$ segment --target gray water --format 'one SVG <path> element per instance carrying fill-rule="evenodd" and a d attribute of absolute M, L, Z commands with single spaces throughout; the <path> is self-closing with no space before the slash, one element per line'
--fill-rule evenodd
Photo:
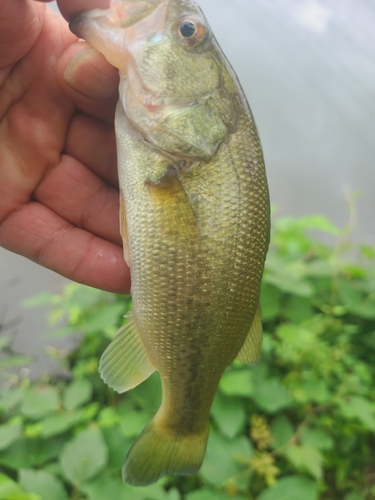
<path fill-rule="evenodd" d="M 201 0 L 200 4 L 206 14 L 223 49 L 238 75 L 250 102 L 261 135 L 266 161 L 272 202 L 279 215 L 299 215 L 322 213 L 339 225 L 345 225 L 348 217 L 346 196 L 359 190 L 356 227 L 352 236 L 357 240 L 375 244 L 375 225 L 373 192 L 375 184 L 374 158 L 375 154 L 375 2 L 367 0 L 228 0 Z M 49 367 L 46 356 L 41 355 L 45 343 L 40 335 L 49 328 L 45 322 L 45 311 L 25 311 L 21 306 L 22 299 L 39 291 L 50 290 L 58 292 L 66 281 L 54 274 L 20 257 L 0 249 L 0 324 L 4 316 L 9 320 L 20 317 L 14 349 L 34 354 L 40 361 L 38 368 L 39 373 Z"/>

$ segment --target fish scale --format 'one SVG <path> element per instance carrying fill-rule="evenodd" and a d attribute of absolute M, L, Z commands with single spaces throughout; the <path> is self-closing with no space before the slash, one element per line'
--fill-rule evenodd
<path fill-rule="evenodd" d="M 109 11 L 90 11 L 82 14 L 71 23 L 72 30 L 102 52 L 120 71 L 120 97 L 116 112 L 116 134 L 121 202 L 120 215 L 125 257 L 131 269 L 133 306 L 132 314 L 103 355 L 100 365 L 101 375 L 108 384 L 119 392 L 125 392 L 143 381 L 156 369 L 160 372 L 163 394 L 161 406 L 154 418 L 144 429 L 127 454 L 123 468 L 123 480 L 134 485 L 148 485 L 165 474 L 192 474 L 198 471 L 204 456 L 207 441 L 209 411 L 223 371 L 236 357 L 244 362 L 254 363 L 259 359 L 262 333 L 259 300 L 261 279 L 269 240 L 269 204 L 267 183 L 261 146 L 251 112 L 237 78 L 219 47 L 201 10 L 190 0 L 117 0 Z"/>

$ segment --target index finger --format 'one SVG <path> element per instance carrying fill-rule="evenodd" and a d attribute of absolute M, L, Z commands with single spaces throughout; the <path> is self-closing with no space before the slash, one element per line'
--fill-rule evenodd
<path fill-rule="evenodd" d="M 96 8 L 107 9 L 109 6 L 110 0 L 57 0 L 58 5 L 61 12 L 64 17 L 69 21 L 74 15 L 84 11 Z"/>

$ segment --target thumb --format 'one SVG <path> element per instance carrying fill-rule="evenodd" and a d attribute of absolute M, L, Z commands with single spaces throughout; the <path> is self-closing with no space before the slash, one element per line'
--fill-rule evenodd
<path fill-rule="evenodd" d="M 21 0 L 17 1 L 11 0 L 0 0 L 0 69 L 6 68 L 15 64 L 31 49 L 40 33 L 43 23 L 45 9 L 45 5 L 28 0 Z"/>

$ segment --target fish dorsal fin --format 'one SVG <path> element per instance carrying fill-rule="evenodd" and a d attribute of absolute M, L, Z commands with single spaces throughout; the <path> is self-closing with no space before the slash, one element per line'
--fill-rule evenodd
<path fill-rule="evenodd" d="M 120 231 L 123 242 L 123 247 L 124 259 L 129 268 L 131 263 L 130 250 L 128 234 L 128 230 L 126 214 L 125 204 L 122 193 L 120 193 Z"/>
<path fill-rule="evenodd" d="M 139 384 L 149 377 L 155 370 L 148 357 L 138 331 L 138 329 L 132 313 L 127 314 L 128 320 L 118 331 L 115 335 L 114 339 L 104 352 L 100 360 L 99 371 L 102 378 L 110 387 L 120 393 L 126 392 Z"/>
<path fill-rule="evenodd" d="M 258 305 L 250 330 L 240 351 L 236 358 L 238 360 L 244 363 L 250 364 L 254 364 L 258 362 L 260 355 L 262 343 L 262 331 L 261 312 L 260 305 Z"/>

